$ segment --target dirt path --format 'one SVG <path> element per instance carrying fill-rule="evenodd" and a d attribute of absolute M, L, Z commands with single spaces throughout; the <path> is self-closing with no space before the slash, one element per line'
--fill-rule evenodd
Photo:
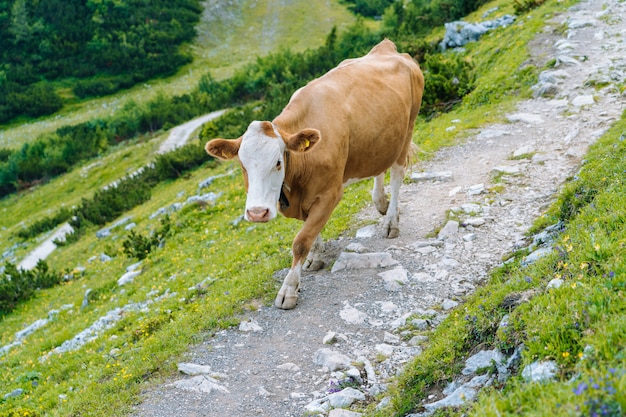
<path fill-rule="evenodd" d="M 222 115 L 226 110 L 218 110 L 192 120 L 184 124 L 171 129 L 167 139 L 163 142 L 159 148 L 158 153 L 161 154 L 171 151 L 186 144 L 193 132 L 205 123 Z"/>
<path fill-rule="evenodd" d="M 626 99 L 614 86 L 625 79 L 626 53 L 624 44 L 626 3 L 615 0 L 587 0 L 554 19 L 531 45 L 538 68 L 554 57 L 560 62 L 555 71 L 541 76 L 558 90 L 553 98 L 538 98 L 520 103 L 516 111 L 508 116 L 509 123 L 487 126 L 473 134 L 466 143 L 440 151 L 434 160 L 418 167 L 436 179 L 414 182 L 401 188 L 401 236 L 391 241 L 363 229 L 355 236 L 327 243 L 328 260 L 344 259 L 346 248 L 396 263 L 388 267 L 362 268 L 363 264 L 348 265 L 347 269 L 304 274 L 299 305 L 291 312 L 263 306 L 248 315 L 240 329 L 222 331 L 188 351 L 186 362 L 205 366 L 196 377 L 186 375 L 147 390 L 134 416 L 301 416 L 332 390 L 334 384 L 346 380 L 354 371 L 330 372 L 331 362 L 324 362 L 325 347 L 336 354 L 336 360 L 362 364 L 353 378 L 362 380 L 356 387 L 365 397 L 384 391 L 387 380 L 398 372 L 411 357 L 421 352 L 419 336 L 399 329 L 411 314 L 413 328 L 427 329 L 438 324 L 452 307 L 475 288 L 505 253 L 527 244 L 523 234 L 545 209 L 562 183 L 577 171 L 588 146 L 605 132 L 621 115 Z M 448 209 L 459 213 L 461 226 L 446 228 L 440 239 L 427 236 L 444 224 Z M 379 219 L 373 207 L 362 212 L 363 218 Z M 552 31 L 565 22 L 570 27 L 564 36 Z M 491 191 L 495 175 L 502 177 L 504 186 Z M 334 345 L 323 343 L 334 334 Z M 592 85 L 608 85 L 596 91 Z"/>

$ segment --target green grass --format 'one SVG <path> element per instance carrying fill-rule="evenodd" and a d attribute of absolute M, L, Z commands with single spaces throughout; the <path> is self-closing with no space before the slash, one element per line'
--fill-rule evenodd
<path fill-rule="evenodd" d="M 205 19 L 197 28 L 206 35 L 188 47 L 195 61 L 180 69 L 175 76 L 160 79 L 156 79 L 106 97 L 83 101 L 68 105 L 57 114 L 30 122 L 0 126 L 0 147 L 16 148 L 37 138 L 41 134 L 53 131 L 62 126 L 108 116 L 122 109 L 125 103 L 132 100 L 139 104 L 144 103 L 162 93 L 168 96 L 185 94 L 195 88 L 201 76 L 209 72 L 218 80 L 231 76 L 237 68 L 255 60 L 257 56 L 263 56 L 280 48 L 290 49 L 297 52 L 322 45 L 334 25 L 341 29 L 353 22 L 354 18 L 339 1 L 316 0 L 306 1 L 266 0 L 239 0 L 240 6 L 232 8 L 231 12 L 226 14 L 231 19 L 217 23 Z"/>
<path fill-rule="evenodd" d="M 5 404 L 13 411 L 19 407 L 32 415 L 45 409 L 45 415 L 126 415 L 139 392 L 139 384 L 151 377 L 168 374 L 174 370 L 172 359 L 203 337 L 202 333 L 237 323 L 236 314 L 248 307 L 254 298 L 268 303 L 278 286 L 271 274 L 290 265 L 290 244 L 283 236 L 294 236 L 301 223 L 280 217 L 270 225 L 254 226 L 248 223 L 231 224 L 241 215 L 245 197 L 240 174 L 224 177 L 213 184 L 211 191 L 223 193 L 214 206 L 190 205 L 171 215 L 174 232 L 163 247 L 152 252 L 142 264 L 142 273 L 131 283 L 121 288 L 115 283 L 127 266 L 137 261 L 122 254 L 122 242 L 127 234 L 123 229 L 104 239 L 95 238 L 95 230 L 89 230 L 77 243 L 57 249 L 48 261 L 54 269 L 86 268 L 82 275 L 53 289 L 40 291 L 34 299 L 22 304 L 2 321 L 1 345 L 13 342 L 15 333 L 36 320 L 48 316 L 48 311 L 72 303 L 72 309 L 60 312 L 52 322 L 25 339 L 25 344 L 14 348 L 0 360 L 11 372 L 0 376 L 1 392 L 9 392 L 16 388 L 24 388 L 24 395 Z M 198 182 L 209 176 L 230 172 L 236 166 L 229 162 L 217 167 L 196 170 L 186 179 L 159 185 L 150 201 L 128 213 L 137 224 L 136 230 L 143 233 L 158 226 L 159 220 L 149 218 L 157 209 L 196 194 Z M 175 295 L 155 303 L 145 312 L 132 312 L 93 342 L 74 352 L 51 356 L 41 364 L 37 359 L 86 328 L 112 308 L 146 300 L 151 290 L 162 294 L 167 290 Z M 368 183 L 349 189 L 325 233 L 326 237 L 337 237 L 366 200 Z M 216 280 L 202 292 L 188 290 L 208 277 Z M 90 305 L 82 310 L 80 305 L 87 287 L 93 290 Z M 102 253 L 112 256 L 113 261 L 88 260 Z M 38 378 L 35 388 L 28 375 Z M 71 175 L 81 176 L 79 169 Z"/>
<path fill-rule="evenodd" d="M 525 346 L 522 367 L 538 360 L 556 360 L 560 370 L 557 380 L 548 384 L 526 383 L 518 374 L 498 389 L 491 387 L 482 391 L 477 402 L 457 410 L 440 410 L 436 416 L 590 416 L 605 410 L 609 416 L 617 416 L 626 411 L 626 304 L 624 300 L 626 285 L 626 183 L 626 113 L 590 151 L 578 179 L 567 184 L 549 211 L 536 222 L 533 232 L 562 220 L 566 222 L 566 229 L 561 236 L 554 254 L 527 268 L 520 267 L 519 259 L 493 271 L 489 283 L 475 292 L 434 331 L 423 354 L 410 364 L 391 390 L 391 405 L 381 411 L 370 410 L 369 416 L 398 416 L 420 411 L 421 402 L 432 388 L 442 388 L 458 374 L 470 353 L 481 348 L 497 347 L 508 352 L 521 344 Z M 505 30 L 499 30 L 468 49 L 478 67 L 483 67 L 487 75 L 477 81 L 478 88 L 471 94 L 460 109 L 440 119 L 444 124 L 434 123 L 415 135 L 425 150 L 455 142 L 454 131 L 447 137 L 444 131 L 452 119 L 461 119 L 466 128 L 479 127 L 481 123 L 494 120 L 519 97 L 525 97 L 533 72 L 508 79 L 506 74 L 527 59 L 524 42 L 520 42 Z M 512 292 L 535 290 L 536 296 L 510 313 L 508 331 L 496 331 L 502 317 L 510 312 L 500 304 Z M 525 29 L 541 27 L 540 21 L 554 12 L 554 5 L 546 5 L 531 14 L 532 18 L 524 20 L 525 30 L 515 30 L 520 40 L 531 39 Z M 565 279 L 565 284 L 558 290 L 545 291 L 546 284 L 553 278 Z M 484 51 L 498 47 L 503 49 L 491 57 Z"/>
<path fill-rule="evenodd" d="M 142 264 L 143 273 L 121 289 L 116 282 L 127 266 L 137 261 L 122 254 L 122 244 L 128 232 L 119 229 L 106 239 L 97 239 L 91 229 L 77 242 L 59 249 L 48 260 L 55 270 L 86 268 L 82 275 L 55 288 L 41 291 L 1 321 L 0 346 L 13 342 L 15 332 L 67 304 L 73 305 L 0 358 L 0 366 L 11 371 L 0 374 L 0 395 L 22 387 L 22 396 L 1 401 L 0 415 L 82 416 L 126 416 L 146 384 L 155 384 L 174 373 L 177 360 L 186 349 L 219 329 L 236 324 L 240 313 L 272 300 L 278 285 L 271 274 L 290 265 L 290 239 L 300 227 L 300 222 L 280 217 L 268 225 L 232 224 L 242 213 L 245 197 L 240 173 L 235 164 L 225 163 L 213 168 L 200 168 L 182 179 L 157 185 L 151 200 L 127 213 L 136 223 L 136 231 L 144 234 L 159 227 L 159 220 L 149 218 L 158 208 L 182 201 L 197 192 L 197 183 L 209 176 L 234 171 L 236 175 L 218 179 L 209 190 L 223 193 L 214 206 L 190 205 L 172 215 L 173 233 L 162 248 L 154 250 Z M 589 377 L 597 381 L 613 368 L 624 369 L 624 286 L 626 269 L 623 230 L 625 205 L 623 139 L 626 123 L 623 119 L 594 147 L 580 180 L 569 186 L 550 212 L 537 222 L 536 230 L 563 217 L 569 224 L 561 245 L 566 248 L 567 260 L 552 256 L 525 270 L 513 263 L 495 271 L 488 286 L 481 288 L 434 332 L 424 353 L 405 371 L 392 391 L 392 407 L 377 415 L 402 415 L 415 407 L 431 386 L 442 386 L 458 372 L 469 349 L 482 344 L 508 348 L 526 342 L 525 363 L 547 356 L 558 361 L 563 370 L 561 382 L 539 386 L 513 378 L 503 391 L 485 391 L 469 413 L 476 416 L 509 415 L 554 410 L 555 415 L 565 415 L 595 392 L 591 387 L 578 397 L 572 390 Z M 419 121 L 414 137 L 427 158 L 440 147 L 454 145 L 485 124 L 501 121 L 502 115 L 527 94 L 537 70 L 516 71 L 529 56 L 525 45 L 545 19 L 573 2 L 547 4 L 525 20 L 522 28 L 499 29 L 466 49 L 478 72 L 478 87 L 461 107 L 428 123 Z M 19 241 L 13 235 L 24 223 L 77 203 L 99 187 L 148 162 L 164 136 L 112 150 L 84 175 L 81 167 L 35 190 L 0 201 L 0 250 L 5 251 Z M 165 293 L 176 294 L 151 305 L 147 311 L 130 313 L 91 343 L 74 352 L 53 356 L 42 363 L 37 359 L 84 329 L 112 308 L 146 300 L 149 292 Z M 322 235 L 332 239 L 357 227 L 354 216 L 368 201 L 371 181 L 350 186 Z M 541 294 L 511 314 L 512 333 L 495 333 L 503 313 L 499 303 L 509 292 L 540 288 L 557 273 L 566 278 L 567 285 L 558 291 Z M 500 4 L 502 14 L 512 10 L 507 0 L 494 1 L 471 17 L 477 19 L 484 10 Z M 89 306 L 81 310 L 80 305 L 87 287 L 93 290 Z M 35 246 L 34 240 L 14 250 L 19 258 Z M 610 381 L 626 393 L 624 372 Z M 594 353 L 581 360 L 578 355 L 587 344 L 594 345 Z M 214 280 L 200 291 L 188 289 L 209 277 Z M 90 259 L 103 253 L 114 257 L 109 263 Z M 576 321 L 585 326 L 585 332 L 570 332 Z M 623 393 L 607 399 L 624 405 Z M 456 131 L 445 130 L 458 118 Z M 566 382 L 579 371 L 582 379 Z M 233 63 L 223 65 L 225 75 Z"/>

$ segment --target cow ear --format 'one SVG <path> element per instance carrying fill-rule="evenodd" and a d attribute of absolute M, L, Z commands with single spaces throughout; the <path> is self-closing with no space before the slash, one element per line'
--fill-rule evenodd
<path fill-rule="evenodd" d="M 206 152 L 211 155 L 219 159 L 224 160 L 234 159 L 237 155 L 240 147 L 241 142 L 241 138 L 235 140 L 217 139 L 213 139 L 206 143 L 205 148 Z"/>
<path fill-rule="evenodd" d="M 301 152 L 309 150 L 312 146 L 320 140 L 321 134 L 319 130 L 310 128 L 307 128 L 287 138 L 286 143 L 288 149 L 292 151 L 299 151 Z"/>

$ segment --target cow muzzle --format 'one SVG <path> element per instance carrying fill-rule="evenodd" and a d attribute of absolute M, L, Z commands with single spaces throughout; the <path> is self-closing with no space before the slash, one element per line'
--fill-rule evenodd
<path fill-rule="evenodd" d="M 246 219 L 252 222 L 267 222 L 271 219 L 270 210 L 269 208 L 259 207 L 254 207 L 246 210 Z"/>

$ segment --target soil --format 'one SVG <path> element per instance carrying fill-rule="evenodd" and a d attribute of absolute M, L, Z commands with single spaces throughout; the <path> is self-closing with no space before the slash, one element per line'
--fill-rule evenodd
<path fill-rule="evenodd" d="M 324 347 L 343 353 L 356 362 L 366 359 L 376 368 L 376 382 L 366 380 L 358 388 L 373 401 L 371 388 L 384 386 L 420 348 L 407 342 L 407 334 L 398 331 L 398 323 L 409 314 L 427 317 L 426 325 L 433 328 L 449 312 L 450 300 L 461 303 L 509 252 L 528 245 L 527 229 L 545 211 L 564 182 L 578 171 L 588 147 L 621 117 L 626 98 L 614 85 L 623 81 L 626 66 L 624 38 L 626 3 L 615 0 L 586 0 L 553 19 L 529 46 L 534 64 L 541 68 L 548 60 L 557 59 L 557 70 L 563 71 L 555 83 L 558 90 L 552 97 L 539 97 L 521 102 L 505 123 L 487 126 L 470 134 L 463 143 L 439 151 L 434 159 L 414 167 L 414 171 L 428 172 L 435 178 L 402 185 L 401 197 L 400 237 L 390 240 L 375 234 L 369 237 L 348 236 L 327 243 L 325 255 L 330 266 L 350 244 L 358 250 L 390 253 L 399 264 L 393 267 L 304 273 L 298 306 L 288 312 L 264 305 L 242 317 L 243 323 L 259 325 L 253 331 L 231 329 L 205 335 L 203 342 L 191 348 L 182 361 L 209 366 L 218 388 L 208 392 L 179 388 L 175 383 L 193 378 L 182 374 L 146 389 L 133 416 L 302 416 L 310 401 L 328 394 L 334 375 L 314 361 L 315 352 Z M 407 281 L 398 286 L 389 286 L 379 273 L 400 268 L 407 272 Z M 460 227 L 443 239 L 434 236 L 446 224 L 450 209 L 459 214 Z M 359 214 L 364 220 L 381 218 L 372 205 Z M 332 346 L 322 343 L 329 331 L 340 335 Z M 382 354 L 384 344 L 392 346 L 393 353 Z M 277 272 L 277 289 L 286 272 Z M 388 333 L 400 336 L 400 341 L 390 341 Z M 558 29 L 566 22 L 570 28 L 564 33 Z M 468 203 L 476 204 L 472 214 Z M 594 85 L 607 85 L 599 90 Z"/>

